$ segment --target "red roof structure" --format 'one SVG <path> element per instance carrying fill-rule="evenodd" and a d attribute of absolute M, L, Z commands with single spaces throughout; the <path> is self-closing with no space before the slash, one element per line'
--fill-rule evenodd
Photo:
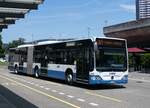
<path fill-rule="evenodd" d="M 140 53 L 145 52 L 145 50 L 138 48 L 134 47 L 136 48 L 128 48 L 128 52 L 131 53 Z"/>

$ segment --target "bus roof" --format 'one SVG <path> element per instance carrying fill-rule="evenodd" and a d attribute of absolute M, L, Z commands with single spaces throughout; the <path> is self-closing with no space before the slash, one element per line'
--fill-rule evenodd
<path fill-rule="evenodd" d="M 26 47 L 37 46 L 51 44 L 60 43 L 67 42 L 71 42 L 83 40 L 92 39 L 90 40 L 94 42 L 96 39 L 107 39 L 118 40 L 127 41 L 125 39 L 117 38 L 103 37 L 93 37 L 91 38 L 86 38 L 78 39 L 63 41 L 54 41 L 56 40 L 52 41 L 44 41 L 33 44 L 26 44 L 18 46 L 17 48 L 22 48 Z"/>
<path fill-rule="evenodd" d="M 36 44 L 34 45 L 43 45 L 56 43 L 66 42 L 64 41 L 42 41 L 44 42 L 39 42 Z"/>
<path fill-rule="evenodd" d="M 116 40 L 120 40 L 125 41 L 127 39 L 118 38 L 106 37 L 94 37 L 93 40 L 96 40 L 96 38 L 101 39 L 109 39 Z"/>
<path fill-rule="evenodd" d="M 34 46 L 33 44 L 23 44 L 25 45 L 21 45 L 16 48 L 21 48 Z"/>

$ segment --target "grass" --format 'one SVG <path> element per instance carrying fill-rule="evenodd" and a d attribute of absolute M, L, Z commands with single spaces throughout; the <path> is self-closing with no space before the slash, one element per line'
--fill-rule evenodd
<path fill-rule="evenodd" d="M 0 62 L 0 66 L 7 66 L 8 64 L 8 62 Z"/>

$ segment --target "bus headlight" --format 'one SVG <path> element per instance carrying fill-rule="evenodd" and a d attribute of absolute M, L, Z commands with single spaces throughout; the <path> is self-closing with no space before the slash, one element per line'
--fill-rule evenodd
<path fill-rule="evenodd" d="M 93 76 L 92 75 L 91 80 L 96 80 L 95 76 Z"/>
<path fill-rule="evenodd" d="M 92 75 L 91 80 L 102 80 L 102 78 L 100 76 L 96 75 L 97 76 L 93 76 Z"/>

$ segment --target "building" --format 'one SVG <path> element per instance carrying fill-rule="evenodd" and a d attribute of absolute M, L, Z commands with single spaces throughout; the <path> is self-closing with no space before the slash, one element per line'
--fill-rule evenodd
<path fill-rule="evenodd" d="M 104 30 L 103 30 L 105 35 L 107 36 L 105 37 L 109 37 L 122 38 L 127 39 L 128 45 L 128 47 L 136 47 L 144 49 L 150 51 L 150 0 L 136 0 L 136 14 L 137 20 L 131 21 L 130 21 L 123 23 L 118 24 L 105 27 L 104 26 Z"/>
<path fill-rule="evenodd" d="M 144 53 L 149 53 L 150 51 L 150 18 L 142 19 L 131 21 L 123 23 L 110 26 L 104 27 L 104 33 L 107 37 L 122 38 L 126 39 L 128 44 L 129 60 L 129 71 L 141 71 L 148 72 L 150 71 L 146 68 L 150 68 L 150 67 L 146 65 L 150 63 L 144 62 L 146 63 L 142 64 L 145 59 L 142 59 L 144 55 Z"/>
<path fill-rule="evenodd" d="M 43 0 L 0 0 L 0 31 L 1 33 L 3 29 L 7 29 L 10 24 L 15 24 L 16 20 L 21 19 L 19 18 L 24 18 L 26 14 L 30 12 L 32 10 L 34 10 L 38 9 L 38 5 L 43 3 L 45 1 Z"/>
<path fill-rule="evenodd" d="M 150 18 L 146 18 L 148 19 L 143 19 L 132 21 L 127 22 L 123 23 L 110 26 L 104 27 L 104 34 L 107 36 L 105 37 L 109 37 L 122 38 L 127 39 L 128 45 L 128 47 L 136 47 L 145 49 L 149 49 L 150 47 Z"/>
<path fill-rule="evenodd" d="M 136 16 L 137 20 L 140 19 L 146 18 L 150 18 L 150 0 L 136 0 Z"/>

